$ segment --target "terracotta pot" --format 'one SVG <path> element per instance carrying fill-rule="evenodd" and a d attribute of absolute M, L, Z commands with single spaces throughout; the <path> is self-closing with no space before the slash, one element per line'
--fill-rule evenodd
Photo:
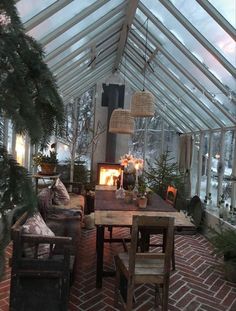
<path fill-rule="evenodd" d="M 140 197 L 138 200 L 138 204 L 139 208 L 146 208 L 147 206 L 147 198 L 145 197 Z"/>
<path fill-rule="evenodd" d="M 56 171 L 56 164 L 50 163 L 43 163 L 39 166 L 41 166 L 41 174 L 48 175 L 53 175 Z"/>

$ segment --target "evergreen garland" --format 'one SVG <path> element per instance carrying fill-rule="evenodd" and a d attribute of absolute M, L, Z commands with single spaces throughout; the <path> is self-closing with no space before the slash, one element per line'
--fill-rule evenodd
<path fill-rule="evenodd" d="M 47 144 L 51 135 L 55 132 L 56 128 L 62 134 L 64 119 L 64 113 L 63 104 L 60 95 L 58 94 L 56 85 L 53 77 L 47 66 L 43 61 L 44 55 L 42 48 L 33 38 L 25 34 L 24 30 L 14 5 L 14 0 L 1 0 L 0 5 L 0 66 L 1 70 L 0 75 L 0 115 L 4 115 L 11 120 L 17 133 L 28 133 L 32 143 L 41 143 L 42 147 Z"/>

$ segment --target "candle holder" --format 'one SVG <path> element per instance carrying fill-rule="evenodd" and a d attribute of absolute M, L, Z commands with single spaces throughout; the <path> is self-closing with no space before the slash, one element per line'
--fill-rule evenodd
<path fill-rule="evenodd" d="M 122 168 L 121 173 L 120 186 L 116 191 L 116 199 L 124 199 L 125 197 L 125 191 L 123 187 L 123 170 Z"/>

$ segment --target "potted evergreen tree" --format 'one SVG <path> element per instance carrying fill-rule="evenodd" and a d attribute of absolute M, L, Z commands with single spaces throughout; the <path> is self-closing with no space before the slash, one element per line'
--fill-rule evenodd
<path fill-rule="evenodd" d="M 215 230 L 214 229 L 213 234 L 210 239 L 214 247 L 214 251 L 216 255 L 219 255 L 223 257 L 223 266 L 226 280 L 236 283 L 236 230 L 232 229 L 226 229 L 220 228 L 219 232 Z"/>
<path fill-rule="evenodd" d="M 145 177 L 149 186 L 151 190 L 158 194 L 165 200 L 167 189 L 169 185 L 173 186 L 178 189 L 179 192 L 181 192 L 183 188 L 183 175 L 179 171 L 177 162 L 173 162 L 173 158 L 170 158 L 169 152 L 168 150 L 162 154 L 157 158 L 155 158 L 153 162 L 147 161 L 147 170 L 145 170 Z"/>
<path fill-rule="evenodd" d="M 22 24 L 17 14 L 14 0 L 1 0 L 0 5 L 0 66 L 1 70 L 0 79 L 0 117 L 10 119 L 12 122 L 16 133 L 27 133 L 31 139 L 31 143 L 40 145 L 42 149 L 46 146 L 52 134 L 55 134 L 57 128 L 57 135 L 63 133 L 64 115 L 64 111 L 62 99 L 58 93 L 54 78 L 44 61 L 44 54 L 40 45 L 31 37 L 24 33 Z M 36 202 L 31 180 L 28 176 L 27 171 L 16 163 L 12 157 L 7 154 L 7 150 L 3 146 L 3 138 L 1 130 L 0 133 L 0 242 L 0 278 L 4 262 L 4 250 L 9 241 L 9 235 L 11 224 L 11 220 L 16 211 L 29 210 L 36 208 Z"/>

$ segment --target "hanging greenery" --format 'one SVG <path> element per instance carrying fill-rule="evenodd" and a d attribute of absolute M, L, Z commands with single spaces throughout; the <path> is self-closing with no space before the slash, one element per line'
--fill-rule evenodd
<path fill-rule="evenodd" d="M 32 143 L 41 143 L 42 146 L 46 146 L 50 137 L 56 130 L 62 133 L 64 118 L 64 112 L 62 100 L 59 94 L 53 77 L 49 69 L 43 60 L 44 54 L 40 45 L 31 37 L 24 33 L 24 30 L 14 5 L 15 0 L 2 0 L 0 4 L 0 66 L 1 70 L 0 75 L 0 114 L 12 120 L 12 122 L 17 133 L 28 133 Z"/>

